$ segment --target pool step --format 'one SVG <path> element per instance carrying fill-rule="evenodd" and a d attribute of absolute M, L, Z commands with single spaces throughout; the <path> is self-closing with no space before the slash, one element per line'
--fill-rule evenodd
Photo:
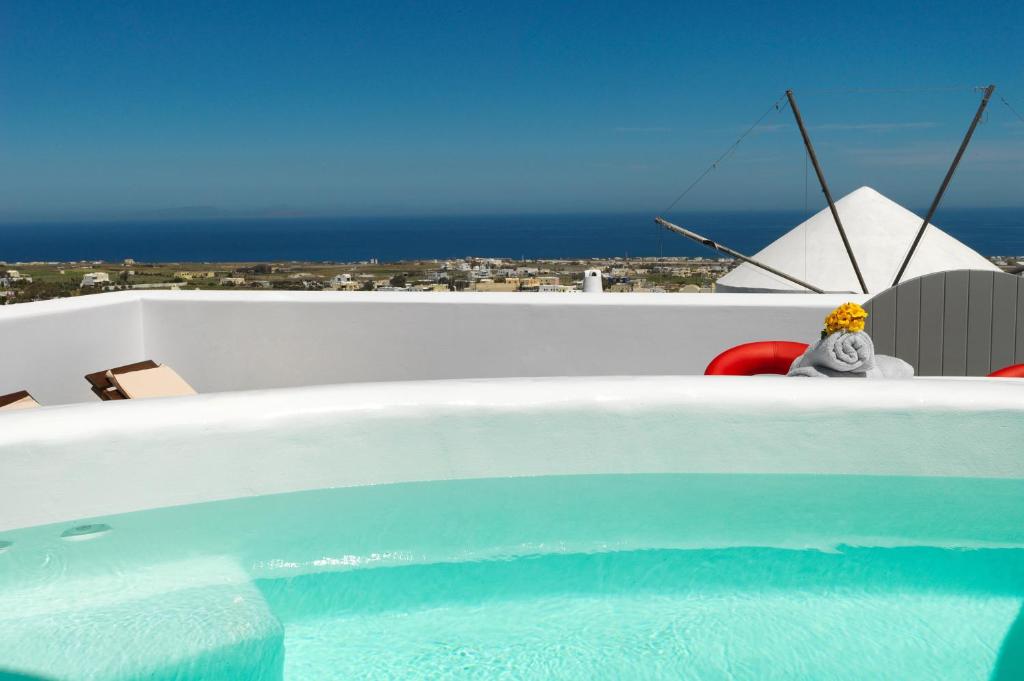
<path fill-rule="evenodd" d="M 57 679 L 85 679 L 105 681 L 238 678 L 259 681 L 281 681 L 284 660 L 283 629 L 258 590 L 239 567 L 228 559 L 212 558 L 161 564 L 124 574 L 62 579 L 0 595 L 0 670 Z"/>
<path fill-rule="evenodd" d="M 1023 678 L 996 673 L 1006 652 L 1007 632 L 1020 609 L 1020 600 L 1002 597 L 978 598 L 937 594 L 850 595 L 805 593 L 737 594 L 701 593 L 603 598 L 575 595 L 471 604 L 455 604 L 410 611 L 361 612 L 286 622 L 286 677 L 291 681 L 315 681 L 328 678 L 360 678 L 363 674 L 386 678 L 420 679 L 445 678 L 639 679 L 679 679 L 695 681 L 826 679 L 873 681 L 881 679 L 956 679 L 960 681 L 999 681 Z"/>
<path fill-rule="evenodd" d="M 748 548 L 688 551 L 661 550 L 594 554 L 548 554 L 496 561 L 423 564 L 322 573 L 256 582 L 286 629 L 286 677 L 291 681 L 369 677 L 414 679 L 455 678 L 603 678 L 691 679 L 695 681 L 825 679 L 876 681 L 880 679 L 955 679 L 959 681 L 1019 681 L 1024 663 L 1024 552 L 1010 549 L 943 550 L 924 547 L 897 548 L 839 547 L 833 552 Z"/>

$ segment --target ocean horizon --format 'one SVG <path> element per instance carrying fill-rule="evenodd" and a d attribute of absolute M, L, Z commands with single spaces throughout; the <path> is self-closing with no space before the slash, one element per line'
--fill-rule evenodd
<path fill-rule="evenodd" d="M 141 262 L 363 261 L 375 258 L 382 262 L 479 256 L 512 259 L 566 259 L 607 257 L 688 256 L 714 256 L 714 251 L 656 227 L 651 214 L 631 213 L 573 214 L 477 215 L 402 217 L 303 217 L 11 223 L 0 223 L 0 262 L 93 260 L 118 261 L 129 257 Z M 744 253 L 753 254 L 814 213 L 802 211 L 783 210 L 777 211 L 721 211 L 672 214 L 669 219 Z M 941 210 L 934 223 L 983 255 L 1024 255 L 1024 207 L 1020 208 L 952 208 Z"/>

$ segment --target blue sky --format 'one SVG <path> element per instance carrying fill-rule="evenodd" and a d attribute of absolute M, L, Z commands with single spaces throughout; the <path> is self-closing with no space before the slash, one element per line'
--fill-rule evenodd
<path fill-rule="evenodd" d="M 910 3 L 464 2 L 60 2 L 0 1 L 0 220 L 132 217 L 193 208 L 196 214 L 371 214 L 659 211 L 789 87 L 794 88 L 836 196 L 866 183 L 913 208 L 928 204 L 979 101 L 970 86 L 997 83 L 996 96 L 947 198 L 949 205 L 1024 205 L 1024 126 L 997 97 L 1001 94 L 1024 115 L 1024 2 Z M 803 208 L 805 158 L 790 112 L 772 113 L 732 158 L 679 205 L 688 210 Z M 947 89 L 957 90 L 850 94 L 845 89 Z M 811 177 L 810 204 L 821 203 Z"/>

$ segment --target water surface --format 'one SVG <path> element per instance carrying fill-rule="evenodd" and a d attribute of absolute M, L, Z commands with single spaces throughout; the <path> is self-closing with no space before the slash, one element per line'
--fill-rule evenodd
<path fill-rule="evenodd" d="M 1011 679 L 1024 660 L 1024 503 L 1024 480 L 801 475 L 670 475 L 509 478 L 387 485 L 295 493 L 169 508 L 90 520 L 95 537 L 64 523 L 3 533 L 10 545 L 0 556 L 0 667 L 55 678 L 147 678 L 290 679 L 358 678 L 715 679 Z"/>

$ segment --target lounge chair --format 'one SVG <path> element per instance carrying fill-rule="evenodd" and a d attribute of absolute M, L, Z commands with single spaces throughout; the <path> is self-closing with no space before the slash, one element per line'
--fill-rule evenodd
<path fill-rule="evenodd" d="M 93 392 L 103 400 L 116 400 L 193 395 L 197 392 L 170 367 L 148 360 L 86 375 L 85 379 L 91 384 Z"/>
<path fill-rule="evenodd" d="M 41 406 L 31 395 L 28 391 L 23 390 L 6 395 L 0 396 L 0 411 L 11 411 L 23 409 L 40 407 Z"/>

